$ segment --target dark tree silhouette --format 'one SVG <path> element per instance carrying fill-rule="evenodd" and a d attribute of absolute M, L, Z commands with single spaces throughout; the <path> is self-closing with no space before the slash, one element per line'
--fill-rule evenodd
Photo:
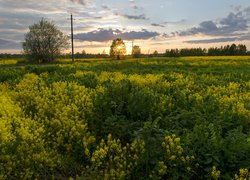
<path fill-rule="evenodd" d="M 185 48 L 178 50 L 180 49 L 173 49 L 169 50 L 167 49 L 164 55 L 165 56 L 170 57 L 189 56 L 207 56 L 205 55 L 212 56 L 233 56 L 237 55 L 242 56 L 247 55 L 247 50 L 246 46 L 242 44 L 236 45 L 237 44 L 233 44 L 231 45 L 221 46 L 220 48 L 216 47 L 212 47 L 207 49 L 197 48 Z"/>

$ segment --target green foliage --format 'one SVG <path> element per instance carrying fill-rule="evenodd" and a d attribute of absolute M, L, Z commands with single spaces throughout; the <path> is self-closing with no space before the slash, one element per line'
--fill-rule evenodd
<path fill-rule="evenodd" d="M 118 60 L 123 59 L 126 53 L 126 48 L 125 44 L 121 38 L 116 38 L 118 39 L 113 40 L 112 44 L 110 48 L 110 55 L 113 59 L 117 59 Z"/>
<path fill-rule="evenodd" d="M 60 52 L 68 46 L 68 38 L 51 22 L 50 22 L 43 19 L 29 27 L 29 31 L 25 36 L 25 42 L 23 43 L 23 47 L 25 54 L 29 55 L 29 58 L 34 61 L 39 62 L 50 62 L 54 60 L 60 53 Z"/>
<path fill-rule="evenodd" d="M 102 178 L 105 179 L 123 179 L 129 176 L 134 167 L 136 166 L 140 155 L 143 154 L 144 150 L 144 141 L 138 140 L 133 141 L 131 144 L 127 144 L 123 147 L 119 139 L 118 140 L 112 139 L 111 133 L 110 135 L 109 133 L 106 144 L 104 140 L 101 140 L 101 143 L 93 153 L 91 158 L 92 166 L 91 168 L 95 171 L 96 171 L 97 177 L 93 177 L 96 179 Z"/>
<path fill-rule="evenodd" d="M 245 57 L 195 58 L 161 58 L 120 61 L 86 61 L 74 64 L 60 64 L 17 66 L 1 66 L 0 91 L 0 179 L 65 179 L 69 178 L 96 179 L 220 179 L 240 179 L 249 178 L 250 158 L 250 122 L 250 83 L 249 58 Z"/>
<path fill-rule="evenodd" d="M 241 44 L 237 45 L 235 44 L 231 44 L 233 45 L 229 45 L 222 47 L 222 46 L 219 48 L 215 47 L 211 47 L 207 49 L 197 48 L 191 48 L 173 49 L 169 50 L 167 49 L 164 55 L 164 56 L 171 57 L 177 57 L 182 56 L 180 57 L 187 56 L 243 56 L 247 55 L 247 50 L 246 45 Z"/>
<path fill-rule="evenodd" d="M 163 141 L 162 144 L 163 152 L 163 156 L 156 166 L 156 170 L 154 170 L 150 177 L 154 179 L 187 179 L 194 178 L 195 168 L 194 162 L 195 157 L 187 155 L 185 157 L 184 151 L 182 147 L 180 142 L 180 138 L 173 134 L 172 136 L 166 136 Z M 198 166 L 198 164 L 195 165 Z"/>
<path fill-rule="evenodd" d="M 137 46 L 133 46 L 132 52 L 132 56 L 135 58 L 139 58 L 141 54 L 141 48 L 140 47 L 136 45 Z"/>
<path fill-rule="evenodd" d="M 50 177 L 59 173 L 68 174 L 70 169 L 78 168 L 79 165 L 88 161 L 90 154 L 90 147 L 96 139 L 88 132 L 86 117 L 90 116 L 92 107 L 91 91 L 74 83 L 61 82 L 53 83 L 48 87 L 39 76 L 32 74 L 27 74 L 10 95 L 14 101 L 18 101 L 18 105 L 11 104 L 4 106 L 8 111 L 17 110 L 10 113 L 14 116 L 6 119 L 4 115 L 9 114 L 3 109 L 4 116 L 0 117 L 5 119 L 3 126 L 6 127 L 2 133 L 12 135 L 14 139 L 8 145 L 2 155 L 6 159 L 3 164 L 4 170 L 6 177 L 14 177 L 31 178 L 39 176 L 46 176 Z M 15 162 L 10 164 L 6 161 Z M 55 170 L 56 166 L 61 168 Z M 5 99 L 0 103 L 5 103 Z"/>

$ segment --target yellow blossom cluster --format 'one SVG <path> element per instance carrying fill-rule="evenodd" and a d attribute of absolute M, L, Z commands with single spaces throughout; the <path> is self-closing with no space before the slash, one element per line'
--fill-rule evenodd
<path fill-rule="evenodd" d="M 250 84 L 247 66 L 249 62 L 249 57 L 240 63 L 236 60 L 225 58 L 219 61 L 209 58 L 205 61 L 191 57 L 177 59 L 146 59 L 114 62 L 104 61 L 85 61 L 81 63 L 54 65 L 30 65 L 16 68 L 1 66 L 0 85 L 0 179 L 62 179 L 82 177 L 88 179 L 146 179 L 150 175 L 150 179 L 200 179 L 208 177 L 214 179 L 218 179 L 234 175 L 234 179 L 249 180 L 250 176 L 249 170 L 242 168 L 236 175 L 234 171 L 234 166 L 246 167 L 245 163 L 248 162 L 250 105 Z M 162 135 L 170 132 L 175 132 L 182 135 L 186 141 L 182 142 L 180 138 L 173 134 L 165 137 L 161 143 Z M 134 136 L 145 139 L 146 146 L 142 140 L 131 141 Z M 201 169 L 211 169 L 207 174 L 199 174 Z M 148 125 L 148 131 L 144 131 L 143 124 Z M 117 139 L 109 135 L 105 138 L 107 133 L 112 133 Z M 184 148 L 184 143 L 188 145 L 188 149 Z M 237 68 L 229 68 L 236 64 Z M 195 158 L 189 153 L 195 153 Z"/>
<path fill-rule="evenodd" d="M 164 158 L 160 161 L 158 162 L 157 171 L 153 171 L 150 177 L 153 179 L 163 179 L 167 177 L 172 177 L 171 173 L 178 173 L 182 172 L 184 176 L 184 173 L 191 173 L 192 171 L 193 166 L 194 156 L 185 156 L 183 151 L 184 151 L 181 145 L 180 138 L 174 134 L 165 137 L 163 143 L 162 141 L 162 146 L 164 153 Z"/>
<path fill-rule="evenodd" d="M 33 74 L 27 74 L 16 86 L 15 91 L 10 91 L 7 93 L 2 89 L 6 89 L 1 86 L 0 93 L 0 145 L 1 149 L 0 156 L 0 160 L 1 172 L 4 172 L 4 178 L 12 178 L 16 177 L 24 179 L 30 179 L 43 176 L 46 171 L 51 179 L 58 169 L 55 167 L 62 167 L 59 171 L 63 171 L 63 166 L 71 161 L 78 158 L 82 158 L 86 159 L 90 158 L 90 147 L 95 141 L 95 137 L 89 132 L 86 120 L 86 116 L 91 116 L 93 104 L 91 98 L 93 91 L 75 83 L 57 82 L 47 85 L 41 77 Z"/>
<path fill-rule="evenodd" d="M 241 169 L 240 169 L 238 174 L 235 174 L 235 175 L 234 179 L 237 180 L 250 180 L 250 173 L 248 169 L 244 168 L 243 168 Z"/>
<path fill-rule="evenodd" d="M 29 179 L 33 177 L 38 177 L 40 173 L 36 173 L 34 169 L 42 167 L 44 168 L 48 168 L 48 171 L 56 167 L 57 155 L 53 150 L 48 151 L 46 148 L 44 139 L 41 138 L 45 132 L 43 126 L 29 118 L 25 117 L 22 113 L 21 108 L 16 104 L 14 102 L 8 94 L 4 93 L 0 90 L 0 127 L 1 125 L 0 134 L 0 165 L 4 173 L 3 178 L 17 177 L 25 179 Z"/>
<path fill-rule="evenodd" d="M 73 155 L 73 146 L 78 146 L 84 149 L 85 154 L 89 155 L 88 145 L 92 143 L 95 139 L 88 131 L 86 120 L 86 116 L 91 114 L 91 111 L 93 106 L 91 96 L 93 92 L 85 87 L 77 85 L 76 83 L 58 82 L 52 83 L 52 86 L 47 86 L 43 80 L 36 75 L 28 74 L 24 78 L 17 86 L 15 96 L 21 104 L 21 106 L 25 109 L 27 114 L 33 116 L 39 122 L 45 126 L 47 143 L 54 149 L 62 150 L 65 153 Z M 29 110 L 32 112 L 27 112 Z"/>
<path fill-rule="evenodd" d="M 220 171 L 214 166 L 213 166 L 211 171 L 211 175 L 212 179 L 217 180 L 220 178 Z"/>
<path fill-rule="evenodd" d="M 144 151 L 144 145 L 145 147 L 144 141 L 138 140 L 133 141 L 131 144 L 127 144 L 123 147 L 120 141 L 120 140 L 113 139 L 111 134 L 109 134 L 106 143 L 103 139 L 100 144 L 97 148 L 93 153 L 91 159 L 93 169 L 99 172 L 103 172 L 104 179 L 121 179 L 126 177 L 130 174 L 132 169 L 136 166 L 139 159 L 139 157 Z"/>
<path fill-rule="evenodd" d="M 221 114 L 227 113 L 229 109 L 232 113 L 245 117 L 250 118 L 250 110 L 246 107 L 248 106 L 247 104 L 250 100 L 250 92 L 248 91 L 243 91 L 241 88 L 241 83 L 231 82 L 230 83 L 224 86 L 212 86 L 208 87 L 205 93 L 205 94 L 212 95 L 218 101 L 220 109 L 221 109 Z M 249 82 L 246 82 L 246 89 L 249 89 Z"/>

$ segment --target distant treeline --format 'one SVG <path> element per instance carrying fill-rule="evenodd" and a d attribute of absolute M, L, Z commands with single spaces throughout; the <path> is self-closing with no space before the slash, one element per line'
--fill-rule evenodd
<path fill-rule="evenodd" d="M 241 44 L 237 45 L 235 44 L 231 44 L 233 45 L 229 45 L 218 47 L 212 47 L 207 49 L 205 48 L 193 48 L 173 49 L 168 49 L 163 53 L 159 53 L 156 51 L 150 54 L 137 54 L 136 57 L 141 57 L 139 58 L 148 57 L 173 57 L 194 56 L 241 56 L 250 55 L 250 51 L 247 51 L 246 45 Z M 96 54 L 92 54 L 86 53 L 83 51 L 85 53 L 80 53 L 78 52 L 73 56 L 77 59 L 78 58 L 108 58 L 110 54 L 100 53 Z M 2 53 L 0 56 L 1 59 L 6 58 L 23 58 L 26 56 L 22 54 L 12 54 Z M 71 54 L 70 53 L 68 54 L 63 54 L 58 58 L 71 58 Z M 132 55 L 128 55 L 129 58 Z"/>
<path fill-rule="evenodd" d="M 207 49 L 205 48 L 190 48 L 178 49 L 174 49 L 166 50 L 165 54 L 163 54 L 164 56 L 171 57 L 190 56 L 239 56 L 250 55 L 250 54 L 249 50 L 248 52 L 246 46 L 242 44 L 236 45 L 237 44 L 233 44 L 231 45 L 221 46 L 220 48 L 216 47 L 212 47 Z"/>
<path fill-rule="evenodd" d="M 74 56 L 76 59 L 79 58 L 107 58 L 110 56 L 107 54 L 99 54 L 101 53 L 95 54 L 86 53 L 82 53 L 76 52 L 78 53 L 74 54 Z M 73 56 L 70 54 L 64 54 L 66 55 L 62 55 L 61 57 L 70 58 Z"/>
<path fill-rule="evenodd" d="M 4 59 L 9 58 L 7 59 L 12 58 L 19 58 L 26 57 L 22 54 L 11 54 L 5 53 L 1 53 L 0 56 L 1 59 Z"/>
<path fill-rule="evenodd" d="M 99 54 L 86 54 L 76 53 L 74 56 L 76 59 L 79 58 L 107 58 L 110 56 L 107 54 L 103 54 L 97 53 Z M 24 58 L 27 56 L 23 54 L 11 54 L 3 53 L 1 54 L 0 55 L 0 59 L 4 59 L 8 58 L 6 59 L 15 58 Z M 72 56 L 71 54 L 62 54 L 57 58 L 71 58 Z"/>

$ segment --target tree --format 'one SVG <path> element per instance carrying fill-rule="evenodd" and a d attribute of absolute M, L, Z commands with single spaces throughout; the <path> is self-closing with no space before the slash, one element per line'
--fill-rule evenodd
<path fill-rule="evenodd" d="M 86 51 L 84 50 L 83 49 L 81 53 L 84 57 L 86 55 Z"/>
<path fill-rule="evenodd" d="M 237 53 L 237 48 L 236 44 L 232 44 L 229 48 L 229 55 L 236 55 Z"/>
<path fill-rule="evenodd" d="M 107 54 L 105 50 L 103 50 L 102 53 L 102 55 L 106 55 Z"/>
<path fill-rule="evenodd" d="M 132 52 L 132 56 L 136 58 L 140 57 L 141 54 L 141 50 L 139 46 L 133 46 Z"/>
<path fill-rule="evenodd" d="M 247 50 L 246 45 L 240 44 L 238 46 L 238 55 L 246 55 L 247 54 Z"/>
<path fill-rule="evenodd" d="M 53 23 L 48 21 L 42 18 L 39 22 L 29 27 L 29 31 L 25 36 L 25 42 L 23 43 L 23 47 L 24 51 L 30 58 L 32 60 L 40 62 L 50 62 L 54 60 L 61 52 L 62 50 L 67 48 L 68 46 L 68 37 L 63 34 Z"/>
<path fill-rule="evenodd" d="M 126 48 L 125 44 L 121 38 L 116 38 L 118 39 L 113 40 L 112 44 L 110 48 L 110 56 L 114 59 L 120 60 L 120 59 L 124 58 L 124 57 L 126 53 Z"/>
<path fill-rule="evenodd" d="M 158 56 L 158 54 L 159 54 L 157 50 L 155 50 L 153 54 L 154 56 Z"/>

